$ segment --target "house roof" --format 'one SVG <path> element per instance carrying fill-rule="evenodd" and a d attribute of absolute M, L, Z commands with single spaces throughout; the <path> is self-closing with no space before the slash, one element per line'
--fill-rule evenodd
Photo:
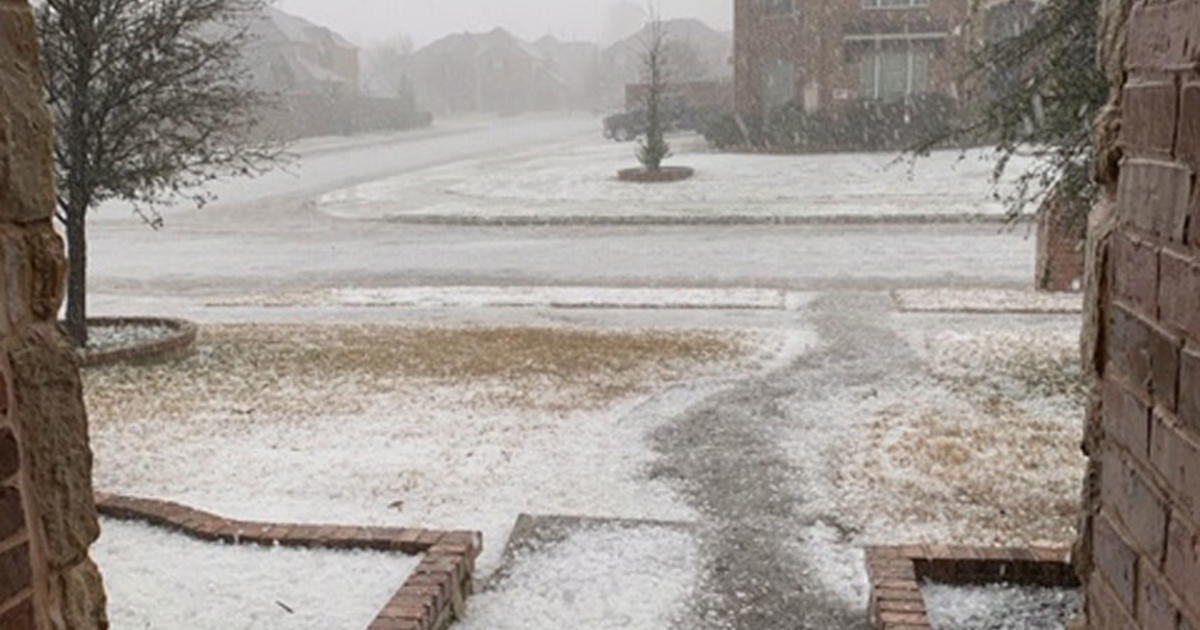
<path fill-rule="evenodd" d="M 266 7 L 259 23 L 260 27 L 260 35 L 269 40 L 281 40 L 303 43 L 312 43 L 319 37 L 324 36 L 336 46 L 349 49 L 358 49 L 356 45 L 329 28 L 321 26 L 299 17 L 284 12 L 273 7 Z"/>

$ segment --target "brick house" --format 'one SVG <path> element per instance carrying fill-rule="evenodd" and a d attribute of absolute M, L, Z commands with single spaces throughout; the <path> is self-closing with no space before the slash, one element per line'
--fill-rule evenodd
<path fill-rule="evenodd" d="M 738 113 L 755 116 L 791 102 L 811 112 L 862 98 L 892 100 L 925 93 L 940 93 L 958 99 L 957 68 L 970 37 L 967 21 L 971 0 L 735 0 L 735 26 L 734 63 Z"/>
<path fill-rule="evenodd" d="M 464 33 L 450 35 L 434 42 L 414 53 L 408 63 L 408 72 L 423 107 L 438 114 L 473 112 L 493 112 L 508 115 L 532 111 L 545 111 L 561 108 L 565 103 L 570 89 L 555 70 L 552 60 L 536 47 L 521 40 L 503 29 L 498 28 L 486 33 Z"/>
<path fill-rule="evenodd" d="M 359 95 L 360 73 L 359 48 L 333 31 L 269 6 L 250 26 L 254 41 L 247 53 L 247 58 L 257 86 L 265 91 L 286 95 L 309 95 L 355 97 Z"/>

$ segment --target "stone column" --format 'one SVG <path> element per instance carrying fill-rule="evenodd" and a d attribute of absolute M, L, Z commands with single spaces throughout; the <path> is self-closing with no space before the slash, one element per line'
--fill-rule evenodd
<path fill-rule="evenodd" d="M 52 224 L 55 202 L 51 146 L 51 123 L 43 101 L 33 18 L 27 0 L 0 0 L 0 627 L 4 630 L 90 630 L 107 628 L 105 598 L 98 570 L 88 557 L 88 549 L 99 533 L 92 491 L 91 456 L 77 360 L 57 325 L 65 268 L 62 243 Z"/>

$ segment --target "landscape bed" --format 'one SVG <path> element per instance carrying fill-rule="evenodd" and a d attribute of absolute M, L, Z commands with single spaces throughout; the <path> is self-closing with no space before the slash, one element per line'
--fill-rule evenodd
<path fill-rule="evenodd" d="M 995 548 L 934 545 L 868 547 L 865 560 L 871 580 L 870 621 L 875 630 L 1059 630 L 1064 627 L 1062 618 L 1074 613 L 1079 584 L 1066 549 L 1040 548 Z"/>
<path fill-rule="evenodd" d="M 82 366 L 95 366 L 125 361 L 149 361 L 166 359 L 188 351 L 195 342 L 198 328 L 191 322 L 178 319 L 151 317 L 108 317 L 88 319 L 89 333 L 88 346 L 79 352 Z"/>

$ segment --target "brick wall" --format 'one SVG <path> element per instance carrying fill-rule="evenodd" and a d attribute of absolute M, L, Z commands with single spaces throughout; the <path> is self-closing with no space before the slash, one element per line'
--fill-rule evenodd
<path fill-rule="evenodd" d="M 736 110 L 744 115 L 762 115 L 764 108 L 765 79 L 764 68 L 773 60 L 789 60 L 795 63 L 796 104 L 805 103 L 805 89 L 816 86 L 817 108 L 836 107 L 848 100 L 869 96 L 861 93 L 861 63 L 865 51 L 874 51 L 875 43 L 863 39 L 876 35 L 895 36 L 903 32 L 938 35 L 931 39 L 921 38 L 912 42 L 913 47 L 929 52 L 928 91 L 957 97 L 961 88 L 957 83 L 962 65 L 962 53 L 967 43 L 966 26 L 970 3 L 956 0 L 928 0 L 928 6 L 890 9 L 864 9 L 862 0 L 797 0 L 795 12 L 784 15 L 767 15 L 764 0 L 736 0 L 734 7 L 734 65 Z"/>
<path fill-rule="evenodd" d="M 1037 219 L 1037 246 L 1035 270 L 1035 286 L 1038 290 L 1060 292 L 1077 291 L 1082 288 L 1084 265 L 1084 244 L 1086 236 L 1088 202 L 1081 199 L 1072 199 L 1052 194 L 1039 209 Z"/>
<path fill-rule="evenodd" d="M 91 458 L 77 360 L 57 326 L 65 267 L 61 242 L 51 221 L 55 202 L 50 140 L 50 120 L 43 103 L 33 20 L 26 0 L 0 0 L 0 627 L 4 630 L 89 630 L 106 628 L 104 596 L 98 571 L 88 557 L 88 548 L 98 534 L 91 479 Z"/>
<path fill-rule="evenodd" d="M 1200 627 L 1200 187 L 1196 186 L 1200 149 L 1200 0 L 1134 3 L 1106 0 L 1101 59 L 1111 79 L 1123 88 L 1113 92 L 1112 107 L 1100 120 L 1100 178 L 1107 192 L 1093 219 L 1089 266 L 1090 308 L 1085 347 L 1094 379 L 1085 446 L 1091 457 L 1082 524 L 1079 564 L 1087 589 L 1087 626 L 1091 628 L 1139 628 L 1147 630 L 1194 630 Z"/>

